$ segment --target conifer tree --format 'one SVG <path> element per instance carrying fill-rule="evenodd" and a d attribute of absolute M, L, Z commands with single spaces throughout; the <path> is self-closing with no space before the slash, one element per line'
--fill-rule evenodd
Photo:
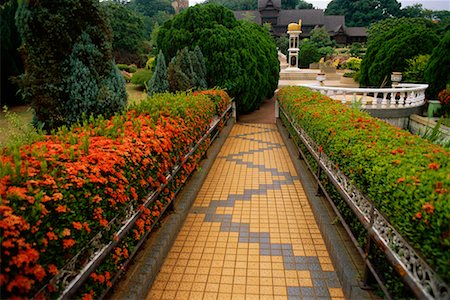
<path fill-rule="evenodd" d="M 151 96 L 156 93 L 160 93 L 165 92 L 169 90 L 169 85 L 168 80 L 167 69 L 164 55 L 161 50 L 158 55 L 155 70 L 152 76 L 147 85 L 148 91 L 148 95 Z"/>
<path fill-rule="evenodd" d="M 51 129 L 63 125 L 69 125 L 79 120 L 83 115 L 87 116 L 101 114 L 108 117 L 125 108 L 127 101 L 125 82 L 114 63 L 111 48 L 112 37 L 110 28 L 97 0 L 43 0 L 39 1 L 23 0 L 19 5 L 16 20 L 18 29 L 23 41 L 22 52 L 25 58 L 25 73 L 20 80 L 24 97 L 30 100 L 34 113 L 34 121 L 38 124 L 43 124 L 45 129 Z"/>

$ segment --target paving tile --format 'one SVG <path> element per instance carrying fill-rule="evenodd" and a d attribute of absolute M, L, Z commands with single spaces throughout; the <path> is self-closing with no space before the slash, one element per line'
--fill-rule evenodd
<path fill-rule="evenodd" d="M 341 287 L 303 188 L 281 137 L 274 124 L 236 124 L 213 165 L 177 238 L 161 270 L 148 294 L 147 299 L 319 299 L 337 299 L 345 297 Z"/>

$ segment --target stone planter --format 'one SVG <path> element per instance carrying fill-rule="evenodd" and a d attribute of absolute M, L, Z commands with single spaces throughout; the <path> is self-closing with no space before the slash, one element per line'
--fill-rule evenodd
<path fill-rule="evenodd" d="M 437 118 L 428 118 L 417 115 L 411 115 L 409 122 L 409 128 L 412 133 L 422 135 L 433 130 L 435 127 Z M 439 126 L 439 140 L 443 142 L 450 142 L 450 128 L 443 125 Z"/>
<path fill-rule="evenodd" d="M 319 69 L 320 67 L 319 63 L 312 63 L 309 65 L 309 69 Z"/>
<path fill-rule="evenodd" d="M 427 114 L 429 118 L 430 118 L 434 117 L 435 113 L 441 108 L 441 105 L 439 100 L 428 100 L 428 109 Z"/>
<path fill-rule="evenodd" d="M 352 85 L 356 85 L 356 83 L 353 78 L 349 77 L 347 77 L 341 76 L 340 81 L 340 83 L 345 84 Z"/>

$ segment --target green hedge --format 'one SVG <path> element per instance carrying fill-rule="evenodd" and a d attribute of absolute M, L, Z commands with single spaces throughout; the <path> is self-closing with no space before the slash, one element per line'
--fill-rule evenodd
<path fill-rule="evenodd" d="M 111 222 L 116 218 L 125 216 L 130 205 L 141 210 L 142 214 L 132 229 L 100 266 L 95 271 L 77 293 L 78 297 L 97 298 L 111 283 L 113 276 L 119 271 L 141 238 L 150 230 L 189 174 L 196 168 L 207 143 L 200 148 L 191 159 L 184 163 L 181 172 L 171 184 L 162 191 L 158 200 L 146 209 L 142 205 L 151 191 L 160 190 L 161 185 L 166 182 L 166 175 L 191 148 L 208 129 L 214 115 L 223 112 L 230 100 L 227 94 L 221 91 L 208 91 L 201 93 L 159 94 L 133 107 L 127 112 L 107 120 L 102 118 L 92 119 L 70 129 L 64 127 L 40 141 L 12 149 L 0 149 L 0 194 L 1 268 L 0 293 L 4 298 L 17 297 L 31 298 L 44 287 L 44 298 L 52 298 L 62 291 L 61 283 L 50 281 L 70 260 L 80 253 L 79 262 L 90 257 L 83 250 L 95 236 L 101 233 L 101 243 L 107 244 L 115 238 L 114 233 L 123 225 Z"/>
<path fill-rule="evenodd" d="M 396 128 L 363 112 L 351 108 L 318 93 L 313 92 L 305 88 L 290 87 L 283 88 L 278 92 L 277 97 L 281 105 L 288 113 L 315 141 L 346 176 L 364 193 L 373 201 L 376 206 L 396 228 L 437 272 L 445 282 L 450 282 L 450 153 L 443 148 L 402 130 Z"/>

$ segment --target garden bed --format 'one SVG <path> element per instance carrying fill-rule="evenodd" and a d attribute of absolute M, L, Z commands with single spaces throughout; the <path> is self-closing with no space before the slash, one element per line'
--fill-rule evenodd
<path fill-rule="evenodd" d="M 156 96 L 135 106 L 125 113 L 114 117 L 110 120 L 96 119 L 70 129 L 63 128 L 43 141 L 13 149 L 3 149 L 0 171 L 1 222 L 2 237 L 1 292 L 3 298 L 15 296 L 40 298 L 63 297 L 98 298 L 108 290 L 121 270 L 167 208 L 190 174 L 196 168 L 214 133 L 211 125 L 214 115 L 225 116 L 224 111 L 230 111 L 230 99 L 226 93 L 219 91 L 208 91 L 194 94 L 164 94 Z M 222 120 L 213 123 L 220 128 L 223 124 Z"/>
<path fill-rule="evenodd" d="M 450 185 L 449 171 L 450 167 L 450 153 L 442 148 L 407 132 L 400 130 L 374 118 L 365 113 L 352 109 L 318 93 L 314 93 L 304 88 L 283 88 L 278 93 L 277 97 L 283 110 L 295 126 L 288 126 L 292 136 L 300 136 L 295 141 L 309 153 L 310 163 L 317 171 L 323 187 L 328 187 L 317 167 L 329 174 L 329 182 L 334 182 L 340 194 L 355 198 L 356 204 L 361 210 L 358 216 L 361 223 L 358 230 L 368 230 L 370 235 L 391 254 L 398 256 L 399 262 L 395 267 L 403 279 L 411 284 L 420 286 L 413 293 L 439 298 L 449 290 L 445 283 L 449 281 L 450 241 L 449 230 L 450 218 L 448 213 L 450 209 L 449 195 Z M 365 236 L 362 233 L 357 237 L 361 243 L 365 241 Z M 347 219 L 354 223 L 357 219 L 354 216 Z M 399 232 L 401 240 L 393 237 Z M 408 281 L 415 276 L 417 282 Z M 415 253 L 410 252 L 411 246 L 415 249 Z M 383 241 L 393 239 L 391 244 Z M 432 266 L 430 270 L 424 268 L 428 265 Z M 380 223 L 384 219 L 386 224 Z"/>

